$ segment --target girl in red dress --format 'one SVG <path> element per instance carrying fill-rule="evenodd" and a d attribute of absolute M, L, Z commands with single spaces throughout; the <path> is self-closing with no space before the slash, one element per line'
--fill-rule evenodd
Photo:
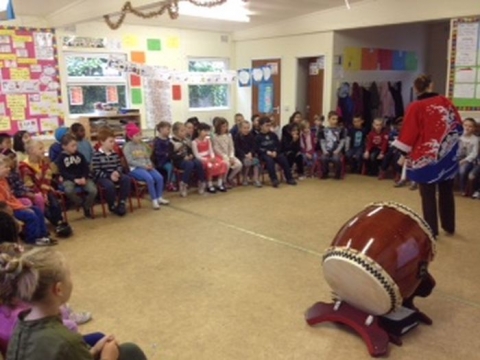
<path fill-rule="evenodd" d="M 223 183 L 223 179 L 226 175 L 228 171 L 228 164 L 224 161 L 222 157 L 215 155 L 209 136 L 211 126 L 205 123 L 201 123 L 198 127 L 198 136 L 192 143 L 192 149 L 195 157 L 202 162 L 206 175 L 208 183 L 208 187 L 207 191 L 210 193 L 216 193 L 217 189 L 222 192 L 226 192 L 227 191 Z M 217 177 L 218 185 L 216 189 L 213 185 L 213 177 Z"/>

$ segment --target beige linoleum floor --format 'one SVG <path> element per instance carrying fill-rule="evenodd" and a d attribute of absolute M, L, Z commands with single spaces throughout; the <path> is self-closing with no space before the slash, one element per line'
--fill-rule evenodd
<path fill-rule="evenodd" d="M 194 193 L 186 199 L 170 194 L 172 205 L 157 212 L 151 210 L 146 200 L 143 208 L 121 220 L 112 216 L 87 221 L 72 213 L 72 222 L 76 235 L 59 246 L 69 259 L 73 271 L 75 287 L 71 303 L 77 309 L 87 309 L 94 313 L 94 321 L 80 329 L 84 332 L 101 331 L 115 334 L 120 340 L 137 342 L 151 359 L 196 360 L 299 359 L 370 359 L 366 349 L 359 336 L 343 328 L 326 324 L 311 329 L 304 321 L 304 311 L 316 301 L 330 301 L 330 291 L 322 276 L 321 255 L 343 223 L 372 201 L 394 199 L 419 211 L 419 194 L 405 189 L 394 189 L 391 182 L 349 175 L 345 181 L 305 180 L 298 187 L 262 188 L 238 188 L 226 194 L 201 197 Z M 479 201 L 458 198 L 458 234 L 453 237 L 441 236 L 438 243 L 438 255 L 430 269 L 437 281 L 437 286 L 432 296 L 418 301 L 419 306 L 435 320 L 432 327 L 422 325 L 405 337 L 403 347 L 390 346 L 389 359 L 480 359 L 480 276 Z"/>

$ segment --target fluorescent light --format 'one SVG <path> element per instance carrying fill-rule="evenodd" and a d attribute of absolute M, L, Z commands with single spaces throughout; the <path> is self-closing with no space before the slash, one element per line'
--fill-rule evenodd
<path fill-rule="evenodd" d="M 182 15 L 196 17 L 219 20 L 241 22 L 250 22 L 250 13 L 247 9 L 244 2 L 241 0 L 230 0 L 221 5 L 209 8 L 207 7 L 199 7 L 189 2 L 183 1 L 179 1 L 179 14 Z"/>
<path fill-rule="evenodd" d="M 351 8 L 351 4 L 350 6 L 349 0 L 345 0 L 345 3 L 348 10 L 352 9 Z"/>

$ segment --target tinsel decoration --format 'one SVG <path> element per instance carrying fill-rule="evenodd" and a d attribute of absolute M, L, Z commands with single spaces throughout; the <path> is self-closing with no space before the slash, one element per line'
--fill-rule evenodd
<path fill-rule="evenodd" d="M 116 30 L 121 27 L 127 15 L 128 14 L 132 14 L 143 19 L 149 19 L 160 16 L 167 12 L 171 19 L 177 19 L 179 15 L 179 7 L 178 5 L 179 1 L 187 1 L 195 5 L 195 6 L 209 8 L 219 6 L 227 2 L 229 0 L 168 0 L 158 6 L 161 6 L 156 10 L 152 10 L 144 12 L 133 7 L 130 1 L 127 1 L 123 6 L 120 12 L 118 19 L 115 21 L 111 19 L 111 15 L 105 15 L 104 18 L 107 24 L 112 30 Z"/>

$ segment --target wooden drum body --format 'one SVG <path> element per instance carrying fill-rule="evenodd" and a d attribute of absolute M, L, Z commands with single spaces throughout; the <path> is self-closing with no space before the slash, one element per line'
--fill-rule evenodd
<path fill-rule="evenodd" d="M 422 280 L 427 274 L 428 263 L 433 260 L 435 252 L 435 242 L 432 232 L 423 219 L 410 209 L 400 204 L 389 202 L 383 202 L 370 205 L 346 223 L 337 234 L 331 246 L 325 253 L 323 259 L 323 268 L 325 279 L 334 292 L 336 298 L 372 315 L 385 315 L 398 309 L 404 300 L 412 296 Z"/>

